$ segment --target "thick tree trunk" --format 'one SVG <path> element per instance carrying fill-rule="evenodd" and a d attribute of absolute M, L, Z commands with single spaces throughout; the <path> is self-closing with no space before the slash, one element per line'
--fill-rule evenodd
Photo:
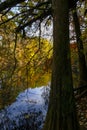
<path fill-rule="evenodd" d="M 53 68 L 51 85 L 50 98 L 48 110 L 45 124 L 43 130 L 79 130 L 79 127 L 77 119 L 75 104 L 73 90 L 72 76 L 71 69 L 70 55 L 69 40 L 69 13 L 68 0 L 54 0 L 52 1 L 53 13 L 53 36 L 54 40 L 53 47 Z"/>
<path fill-rule="evenodd" d="M 86 85 L 87 87 L 87 70 L 85 57 L 84 52 L 83 43 L 81 37 L 81 33 L 79 20 L 77 14 L 76 9 L 74 9 L 73 13 L 72 11 L 74 23 L 75 24 L 75 28 L 77 43 L 78 50 L 79 62 L 79 86 L 83 86 Z"/>

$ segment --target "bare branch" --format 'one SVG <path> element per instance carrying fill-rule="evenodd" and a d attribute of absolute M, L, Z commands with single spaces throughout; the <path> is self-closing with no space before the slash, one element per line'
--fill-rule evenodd
<path fill-rule="evenodd" d="M 1 12 L 6 9 L 9 8 L 13 7 L 18 4 L 24 2 L 26 0 L 7 0 L 3 2 L 0 4 L 0 12 Z"/>
<path fill-rule="evenodd" d="M 27 22 L 23 25 L 18 27 L 16 30 L 18 33 L 21 29 L 22 31 L 25 27 L 30 26 L 32 26 L 30 25 L 38 20 L 40 20 L 46 18 L 47 16 L 52 14 L 52 12 L 51 8 L 47 11 L 45 11 L 39 15 L 40 16 L 35 17 L 29 21 Z"/>

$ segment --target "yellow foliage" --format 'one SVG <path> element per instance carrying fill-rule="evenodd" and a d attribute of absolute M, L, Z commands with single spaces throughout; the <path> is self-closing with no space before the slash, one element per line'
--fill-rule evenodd
<path fill-rule="evenodd" d="M 2 43 L 4 44 L 0 45 L 0 73 L 1 71 L 0 78 L 1 84 L 2 86 L 1 95 L 6 94 L 4 95 L 8 95 L 7 101 L 6 99 L 3 99 L 3 101 L 1 96 L 2 103 L 2 105 L 4 100 L 6 101 L 4 105 L 4 106 L 9 104 L 14 100 L 16 95 L 21 91 L 29 87 L 33 87 L 45 85 L 49 82 L 50 78 L 51 67 L 52 55 L 52 43 L 51 43 L 45 39 L 41 39 L 40 44 L 39 42 L 39 38 L 36 37 L 32 38 L 21 39 L 20 35 L 18 35 L 18 40 L 16 44 L 14 40 L 15 37 L 11 38 L 9 36 L 7 41 L 7 35 L 5 33 L 3 36 Z M 13 93 L 14 91 L 14 95 Z M 3 105 L 2 106 L 3 108 Z"/>

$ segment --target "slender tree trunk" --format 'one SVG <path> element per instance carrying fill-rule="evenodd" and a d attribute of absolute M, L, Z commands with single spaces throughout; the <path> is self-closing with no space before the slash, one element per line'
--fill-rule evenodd
<path fill-rule="evenodd" d="M 53 65 L 52 78 L 51 85 L 50 98 L 48 110 L 45 123 L 43 130 L 79 130 L 79 128 L 77 119 L 75 103 L 73 91 L 72 75 L 71 70 L 70 54 L 69 41 L 69 13 L 68 0 L 54 0 L 52 1 L 53 13 L 53 36 L 54 40 L 53 47 Z"/>
<path fill-rule="evenodd" d="M 84 52 L 83 43 L 81 37 L 81 33 L 79 20 L 77 14 L 76 9 L 76 7 L 72 13 L 73 15 L 74 25 L 75 23 L 75 28 L 77 43 L 78 50 L 79 62 L 79 86 L 82 86 L 87 85 L 87 70 L 85 57 Z"/>

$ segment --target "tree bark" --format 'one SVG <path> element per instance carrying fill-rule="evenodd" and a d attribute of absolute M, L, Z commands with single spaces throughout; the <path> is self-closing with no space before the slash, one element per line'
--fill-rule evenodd
<path fill-rule="evenodd" d="M 54 38 L 53 47 L 53 67 L 52 74 L 51 89 L 50 94 L 49 105 L 45 123 L 43 130 L 79 130 L 79 126 L 78 124 L 76 110 L 74 97 L 73 90 L 72 74 L 71 69 L 70 53 L 69 38 L 69 7 L 68 0 L 54 0 L 52 1 L 53 15 L 53 40 Z"/>
<path fill-rule="evenodd" d="M 76 36 L 78 50 L 79 62 L 79 85 L 77 86 L 82 86 L 87 85 L 87 69 L 85 57 L 84 52 L 83 43 L 81 37 L 81 33 L 79 20 L 77 15 L 76 8 L 75 8 L 73 12 L 72 11 L 75 28 Z"/>

